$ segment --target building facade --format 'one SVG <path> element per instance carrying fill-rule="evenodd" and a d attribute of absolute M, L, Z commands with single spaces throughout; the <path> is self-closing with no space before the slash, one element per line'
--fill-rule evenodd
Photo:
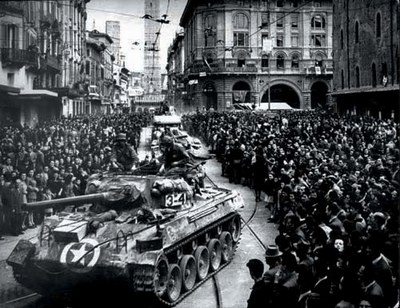
<path fill-rule="evenodd" d="M 166 69 L 168 74 L 167 87 L 166 100 L 175 106 L 175 109 L 183 113 L 190 110 L 184 110 L 184 98 L 186 94 L 186 90 L 184 82 L 184 58 L 185 60 L 184 51 L 184 33 L 182 32 L 176 33 L 176 34 L 172 44 L 168 48 L 167 64 Z"/>
<path fill-rule="evenodd" d="M 62 17 L 62 31 L 61 36 L 63 41 L 61 61 L 62 77 L 61 75 L 62 82 L 60 86 L 57 90 L 62 101 L 63 108 L 62 115 L 67 116 L 74 116 L 87 113 L 88 108 L 86 100 L 87 90 L 85 76 L 86 39 L 86 23 L 87 19 L 86 4 L 91 0 L 71 0 L 69 1 L 59 1 L 59 5 L 61 9 Z M 51 3 L 56 1 L 47 1 Z"/>
<path fill-rule="evenodd" d="M 0 21 L 1 25 L 0 38 L 1 55 L 0 78 L 0 120 L 14 123 L 27 124 L 33 126 L 40 122 L 57 118 L 63 115 L 67 116 L 83 113 L 85 93 L 83 89 L 84 79 L 82 67 L 82 54 L 85 43 L 86 6 L 87 0 L 73 0 L 69 2 L 53 0 L 55 1 L 1 1 L 0 6 Z"/>
<path fill-rule="evenodd" d="M 87 103 L 88 113 L 95 114 L 107 114 L 111 113 L 111 103 L 114 99 L 113 70 L 113 63 L 114 57 L 111 50 L 113 41 L 108 34 L 99 32 L 96 29 L 87 34 L 86 49 L 86 61 L 85 66 L 86 80 L 88 88 L 88 92 Z"/>
<path fill-rule="evenodd" d="M 335 67 L 334 78 L 334 91 L 333 96 L 336 101 L 338 111 L 342 113 L 369 114 L 379 117 L 394 117 L 399 118 L 399 79 L 400 61 L 399 44 L 400 26 L 399 1 L 393 0 L 382 2 L 374 1 L 362 2 L 358 1 L 340 0 L 335 2 L 333 11 L 334 17 L 333 25 L 334 29 L 334 63 Z"/>
<path fill-rule="evenodd" d="M 111 50 L 115 58 L 116 62 L 117 65 L 121 65 L 120 60 L 120 48 L 121 50 L 120 41 L 120 22 L 118 21 L 106 21 L 106 32 L 110 37 L 113 41 L 113 45 L 111 46 Z"/>
<path fill-rule="evenodd" d="M 184 81 L 186 93 L 184 109 L 201 108 L 223 110 L 231 108 L 235 104 L 246 103 L 255 105 L 268 102 L 284 102 L 294 108 L 315 108 L 329 103 L 332 84 L 332 1 L 324 0 L 319 1 L 283 0 L 274 1 L 258 0 L 239 1 L 235 0 L 199 1 L 189 0 L 179 23 L 184 29 Z"/>

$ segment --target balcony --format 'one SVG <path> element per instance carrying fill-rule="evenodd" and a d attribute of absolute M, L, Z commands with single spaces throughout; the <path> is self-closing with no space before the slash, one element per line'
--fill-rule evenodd
<path fill-rule="evenodd" d="M 228 62 L 223 60 L 219 60 L 208 64 L 210 67 L 208 67 L 205 63 L 197 62 L 189 69 L 189 73 L 198 73 L 202 72 L 213 73 L 254 73 L 258 71 L 257 67 L 254 63 L 250 64 L 250 63 L 243 66 L 239 67 L 236 62 Z M 211 71 L 210 70 L 211 67 Z"/>
<path fill-rule="evenodd" d="M 34 51 L 11 48 L 1 48 L 1 58 L 2 66 L 5 67 L 13 67 L 20 68 L 26 65 L 35 66 L 39 65 L 38 64 L 37 57 Z"/>
<path fill-rule="evenodd" d="M 47 67 L 55 71 L 59 72 L 61 71 L 61 67 L 59 58 L 57 56 L 47 55 L 46 54 L 47 66 Z"/>
<path fill-rule="evenodd" d="M 314 66 L 306 68 L 305 67 L 305 71 L 306 75 L 333 75 L 333 68 L 331 67 L 325 67 Z"/>
<path fill-rule="evenodd" d="M 22 2 L 14 1 L 1 1 L 0 4 L 0 12 L 14 13 L 17 14 L 23 15 L 23 7 Z"/>

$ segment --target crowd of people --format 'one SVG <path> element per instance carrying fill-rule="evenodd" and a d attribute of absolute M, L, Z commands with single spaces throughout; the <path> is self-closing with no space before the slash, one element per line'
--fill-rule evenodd
<path fill-rule="evenodd" d="M 269 245 L 265 253 L 266 272 L 263 260 L 253 259 L 246 263 L 255 282 L 248 303 L 248 307 L 351 308 L 385 308 L 398 306 L 399 267 L 398 248 L 399 237 L 398 226 L 398 195 L 400 186 L 399 161 L 398 123 L 391 119 L 381 120 L 370 117 L 353 115 L 341 116 L 324 111 L 300 111 L 275 114 L 250 112 L 219 112 L 198 113 L 185 116 L 183 121 L 190 134 L 201 137 L 222 163 L 222 175 L 228 177 L 230 182 L 249 186 L 254 189 L 256 202 L 265 202 L 265 206 L 270 208 L 271 215 L 267 221 L 277 223 L 279 232 L 273 245 Z"/>
<path fill-rule="evenodd" d="M 26 211 L 22 205 L 30 202 L 75 196 L 84 194 L 87 179 L 92 174 L 100 171 L 109 170 L 117 162 L 117 158 L 125 165 L 129 165 L 130 153 L 137 149 L 140 139 L 141 128 L 149 125 L 151 118 L 151 113 L 132 114 L 122 114 L 68 118 L 61 119 L 53 122 L 43 123 L 34 128 L 26 126 L 21 127 L 9 125 L 0 127 L 0 240 L 3 234 L 19 235 L 27 228 L 31 228 L 40 223 L 44 215 L 49 214 L 45 211 Z M 125 140 L 133 146 L 133 150 L 124 145 Z"/>

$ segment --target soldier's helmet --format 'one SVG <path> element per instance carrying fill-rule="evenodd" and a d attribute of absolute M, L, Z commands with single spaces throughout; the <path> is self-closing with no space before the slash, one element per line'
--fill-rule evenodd
<path fill-rule="evenodd" d="M 121 133 L 117 134 L 117 135 L 115 139 L 117 141 L 126 141 L 126 134 L 122 133 Z"/>
<path fill-rule="evenodd" d="M 173 144 L 173 138 L 172 138 L 168 136 L 164 136 L 161 142 L 162 145 L 165 146 L 169 146 Z"/>

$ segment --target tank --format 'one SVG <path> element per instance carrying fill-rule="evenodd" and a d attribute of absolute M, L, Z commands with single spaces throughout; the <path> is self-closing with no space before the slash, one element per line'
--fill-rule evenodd
<path fill-rule="evenodd" d="M 239 242 L 241 233 L 241 218 L 237 210 L 244 205 L 239 193 L 211 185 L 203 187 L 189 185 L 187 180 L 176 174 L 167 175 L 107 172 L 94 175 L 89 178 L 84 196 L 30 203 L 25 206 L 33 210 L 54 209 L 54 214 L 45 218 L 35 239 L 19 241 L 6 262 L 12 267 L 16 281 L 44 296 L 69 299 L 103 295 L 108 298 L 119 299 L 120 294 L 128 294 L 167 306 L 175 305 L 188 295 L 206 280 L 226 266 L 232 259 Z"/>

